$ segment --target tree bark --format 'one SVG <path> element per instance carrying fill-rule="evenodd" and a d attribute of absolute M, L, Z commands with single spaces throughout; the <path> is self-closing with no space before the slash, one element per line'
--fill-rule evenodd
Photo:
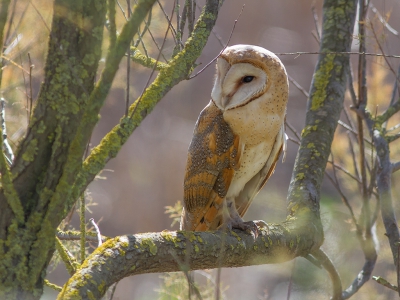
<path fill-rule="evenodd" d="M 11 169 L 13 181 L 7 182 L 8 169 L 2 165 L 2 188 L 0 192 L 0 299 L 37 299 L 41 296 L 47 266 L 54 251 L 55 231 L 65 214 L 64 207 L 70 186 L 82 164 L 82 155 L 88 140 L 88 134 L 82 134 L 82 119 L 89 109 L 96 117 L 101 105 L 92 105 L 95 78 L 101 56 L 101 50 L 107 5 L 105 0 L 55 0 L 54 5 L 54 12 L 50 35 L 45 71 L 45 79 L 42 85 L 26 136 L 19 146 L 19 150 Z M 123 53 L 127 50 L 130 41 L 155 0 L 141 0 L 137 6 L 129 29 L 125 31 L 126 46 Z M 108 91 L 106 83 L 99 87 Z M 117 70 L 119 62 L 114 59 L 115 66 Z"/>

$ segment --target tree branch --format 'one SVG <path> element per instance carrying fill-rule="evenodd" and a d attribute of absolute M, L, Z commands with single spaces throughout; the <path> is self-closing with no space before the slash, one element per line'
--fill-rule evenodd
<path fill-rule="evenodd" d="M 237 267 L 282 262 L 290 260 L 297 256 L 303 256 L 310 251 L 314 243 L 312 239 L 302 239 L 297 228 L 304 230 L 310 226 L 307 222 L 288 222 L 283 225 L 269 225 L 269 230 L 261 229 L 257 239 L 244 231 L 225 232 L 221 231 L 207 232 L 166 232 L 141 234 L 121 236 L 108 240 L 91 254 L 79 270 L 68 281 L 57 299 L 100 299 L 111 285 L 125 277 L 145 273 L 172 272 L 181 271 L 181 265 L 190 270 L 223 267 Z M 190 266 L 185 266 L 187 250 L 191 255 Z"/>
<path fill-rule="evenodd" d="M 123 118 L 120 123 L 116 126 L 103 138 L 98 146 L 93 149 L 91 153 L 85 161 L 83 167 L 76 180 L 68 204 L 68 211 L 72 204 L 86 188 L 87 186 L 102 169 L 109 160 L 115 157 L 128 138 L 155 106 L 165 95 L 170 89 L 181 81 L 186 79 L 192 68 L 195 61 L 200 54 L 214 25 L 218 15 L 219 4 L 219 0 L 208 0 L 190 38 L 186 43 L 184 49 L 167 64 L 168 67 L 161 69 L 158 75 L 154 81 L 146 90 L 141 98 L 140 103 L 136 100 L 130 107 L 130 112 L 133 112 L 138 104 L 133 118 Z"/>

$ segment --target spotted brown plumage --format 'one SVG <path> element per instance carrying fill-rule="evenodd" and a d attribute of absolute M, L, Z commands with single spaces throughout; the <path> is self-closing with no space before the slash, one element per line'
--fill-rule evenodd
<path fill-rule="evenodd" d="M 220 220 L 220 216 L 217 216 L 220 207 L 230 185 L 234 172 L 239 166 L 240 152 L 239 139 L 232 131 L 227 123 L 223 119 L 222 111 L 211 101 L 210 104 L 203 109 L 196 124 L 194 132 L 194 136 L 189 148 L 188 158 L 184 186 L 185 217 L 182 219 L 186 230 L 198 230 L 215 229 Z"/>
<path fill-rule="evenodd" d="M 181 222 L 181 229 L 190 230 L 214 230 L 224 224 L 229 228 L 247 229 L 251 226 L 243 222 L 242 218 L 254 198 L 272 174 L 274 170 L 280 154 L 285 148 L 284 120 L 288 95 L 288 83 L 285 68 L 279 59 L 271 52 L 260 47 L 247 45 L 236 45 L 225 49 L 217 61 L 217 74 L 211 96 L 211 101 L 200 114 L 195 127 L 193 138 L 188 151 L 188 157 L 184 185 L 184 206 Z"/>

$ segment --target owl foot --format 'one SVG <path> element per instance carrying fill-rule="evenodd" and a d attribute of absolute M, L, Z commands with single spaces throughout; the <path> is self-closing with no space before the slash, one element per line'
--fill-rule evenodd
<path fill-rule="evenodd" d="M 268 226 L 266 222 L 262 220 L 249 221 L 245 222 L 235 222 L 235 221 L 231 219 L 229 223 L 229 220 L 226 225 L 228 229 L 232 230 L 233 229 L 238 229 L 254 235 L 254 239 L 255 239 L 259 236 L 261 227 L 262 228 L 266 228 L 267 232 L 269 232 L 269 230 Z"/>
<path fill-rule="evenodd" d="M 240 220 L 228 219 L 223 225 L 220 229 L 224 230 L 225 229 L 230 230 L 234 229 L 238 229 L 254 235 L 254 239 L 258 238 L 259 232 L 257 226 L 253 221 L 243 222 L 242 220 L 238 221 Z"/>

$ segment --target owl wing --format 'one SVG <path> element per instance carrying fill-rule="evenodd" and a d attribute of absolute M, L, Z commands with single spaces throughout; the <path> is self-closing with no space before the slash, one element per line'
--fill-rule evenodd
<path fill-rule="evenodd" d="M 286 135 L 284 129 L 284 123 L 282 126 L 277 136 L 269 157 L 264 167 L 249 181 L 248 181 L 239 195 L 235 200 L 235 204 L 238 212 L 241 217 L 245 214 L 253 199 L 263 187 L 267 181 L 273 173 L 275 169 L 277 162 L 282 151 L 284 152 L 283 159 L 284 162 L 286 151 Z"/>
<path fill-rule="evenodd" d="M 200 114 L 195 127 L 193 138 L 189 147 L 185 178 L 184 181 L 184 207 L 181 220 L 181 229 L 201 231 L 216 229 L 220 222 L 223 202 L 232 180 L 235 171 L 239 166 L 241 150 L 239 137 L 235 135 L 227 123 L 223 119 L 222 111 L 211 101 Z"/>

